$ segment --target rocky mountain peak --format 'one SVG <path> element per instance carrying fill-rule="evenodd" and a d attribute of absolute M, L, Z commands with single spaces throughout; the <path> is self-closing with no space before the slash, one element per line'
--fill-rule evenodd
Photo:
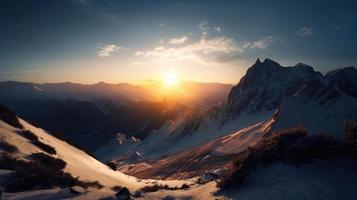
<path fill-rule="evenodd" d="M 248 69 L 246 74 L 240 81 L 238 85 L 243 89 L 247 89 L 253 86 L 254 85 L 259 84 L 270 77 L 282 68 L 282 66 L 276 62 L 270 59 L 265 59 L 262 63 L 259 58 L 258 58 L 256 62 Z"/>
<path fill-rule="evenodd" d="M 265 58 L 265 61 L 264 59 L 263 64 L 267 65 L 265 66 L 276 67 L 281 67 L 281 65 L 275 61 L 271 59 L 267 58 Z"/>
<path fill-rule="evenodd" d="M 253 70 L 254 72 L 261 71 L 268 71 L 272 70 L 283 67 L 278 63 L 268 58 L 266 58 L 262 63 L 259 58 L 258 58 L 254 64 L 248 69 L 247 74 L 250 73 L 252 73 Z"/>
<path fill-rule="evenodd" d="M 282 99 L 286 96 L 293 95 L 306 81 L 320 77 L 322 75 L 314 70 L 311 66 L 301 63 L 298 64 L 292 67 L 283 67 L 278 63 L 268 58 L 267 58 L 262 62 L 258 59 L 247 71 L 247 72 L 235 87 L 233 87 L 229 95 L 228 103 L 231 110 L 236 110 L 233 112 L 239 112 L 243 110 L 248 106 L 254 113 L 264 107 L 269 110 L 278 107 Z"/>
<path fill-rule="evenodd" d="M 255 63 L 255 65 L 261 64 L 261 62 L 259 58 L 258 57 Z"/>

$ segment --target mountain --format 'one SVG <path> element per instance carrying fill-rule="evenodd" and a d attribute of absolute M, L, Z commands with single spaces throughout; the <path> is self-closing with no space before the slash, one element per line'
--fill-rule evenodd
<path fill-rule="evenodd" d="M 12 111 L 0 105 L 0 184 L 2 193 L 0 197 L 6 199 L 70 199 L 75 198 L 94 199 L 111 198 L 115 195 L 116 191 L 110 188 L 117 187 L 125 187 L 133 192 L 145 186 L 149 186 L 155 183 L 167 184 L 171 187 L 177 187 L 190 182 L 186 181 L 173 181 L 141 180 L 111 169 L 106 165 L 98 161 L 83 151 L 53 136 L 42 129 L 33 126 L 24 120 L 20 118 Z M 68 188 L 72 186 L 79 188 Z"/>
<path fill-rule="evenodd" d="M 275 120 L 271 119 L 266 121 L 250 126 L 244 128 L 236 132 L 193 147 L 176 152 L 161 156 L 158 158 L 144 158 L 146 151 L 140 148 L 134 150 L 140 149 L 140 157 L 135 160 L 123 159 L 115 159 L 115 161 L 119 167 L 118 170 L 125 173 L 141 178 L 172 179 L 186 179 L 199 176 L 208 171 L 221 171 L 225 169 L 225 165 L 250 146 L 256 144 L 257 141 L 270 131 L 271 127 Z M 144 145 L 145 140 L 140 143 L 138 143 L 134 146 Z M 163 142 L 161 140 L 158 146 L 160 146 Z M 101 152 L 103 152 L 109 149 L 107 148 Z M 103 157 L 97 154 L 99 158 Z"/>
<path fill-rule="evenodd" d="M 249 69 L 246 74 L 240 81 L 237 86 L 233 87 L 229 95 L 227 108 L 234 117 L 238 117 L 241 112 L 247 112 L 252 114 L 259 113 L 266 111 L 279 109 L 279 116 L 277 121 L 274 125 L 274 129 L 281 129 L 295 126 L 302 124 L 309 130 L 313 132 L 322 131 L 326 131 L 335 136 L 339 137 L 343 131 L 344 120 L 357 121 L 356 111 L 357 105 L 355 92 L 357 88 L 356 83 L 356 76 L 357 70 L 352 67 L 339 69 L 327 73 L 324 77 L 321 73 L 314 71 L 312 67 L 301 63 L 291 67 L 283 67 L 279 64 L 267 58 L 262 62 L 258 61 Z"/>
<path fill-rule="evenodd" d="M 196 106 L 183 105 L 170 101 L 161 102 L 152 111 L 150 106 L 156 103 L 150 101 L 126 103 L 124 108 L 130 108 L 127 116 L 138 115 L 132 111 L 137 108 L 149 118 L 154 113 L 174 113 L 164 117 L 142 138 L 120 132 L 112 135 L 109 142 L 95 152 L 96 157 L 108 165 L 103 164 L 82 150 L 27 122 L 5 107 L 0 106 L 0 186 L 5 189 L 0 195 L 6 199 L 115 199 L 122 195 L 136 199 L 261 199 L 268 197 L 274 199 L 350 199 L 356 196 L 357 137 L 356 110 L 356 68 L 350 67 L 334 70 L 323 75 L 306 64 L 284 67 L 272 60 L 266 58 L 263 62 L 259 60 L 249 68 L 246 74 L 228 94 L 225 103 L 214 105 L 207 109 L 200 109 Z M 83 122 L 97 127 L 106 125 L 100 118 L 111 112 L 113 104 L 100 103 L 86 100 L 55 99 L 55 101 L 66 102 L 66 106 L 55 106 L 64 119 L 79 115 Z M 135 118 L 123 117 L 123 122 L 139 126 Z M 91 121 L 84 120 L 95 112 L 104 114 Z M 48 110 L 43 103 L 39 103 L 34 111 Z M 54 117 L 53 126 L 62 127 L 61 121 Z M 73 122 L 72 126 L 78 125 L 78 120 Z M 88 136 L 94 140 L 100 140 L 92 136 Z"/>
<path fill-rule="evenodd" d="M 158 81 L 154 81 L 146 82 L 141 85 L 136 85 L 125 83 L 114 84 L 102 82 L 89 85 L 68 82 L 62 83 L 47 83 L 43 84 L 26 82 L 7 81 L 5 82 L 0 82 L 0 100 L 5 103 L 7 103 L 21 99 L 38 99 L 42 100 L 55 99 L 74 99 L 82 101 L 91 101 L 96 102 L 102 100 L 109 100 L 117 103 L 124 104 L 128 102 L 147 101 L 161 101 L 168 93 L 160 92 L 164 87 L 162 82 Z M 180 91 L 175 94 L 176 98 L 189 104 L 196 104 L 202 107 L 210 106 L 217 103 L 221 103 L 225 98 L 232 86 L 231 84 L 213 83 L 205 83 L 182 81 L 179 86 Z"/>
<path fill-rule="evenodd" d="M 285 97 L 293 95 L 300 89 L 303 84 L 312 79 L 317 79 L 323 76 L 319 73 L 314 71 L 312 67 L 304 64 L 300 63 L 292 67 L 283 67 L 278 63 L 269 59 L 265 59 L 263 63 L 258 59 L 255 64 L 248 69 L 244 77 L 239 82 L 230 92 L 228 98 L 228 103 L 227 108 L 235 115 L 241 112 L 246 111 L 250 113 L 257 113 L 263 110 L 273 110 L 279 107 L 282 101 Z"/>
<path fill-rule="evenodd" d="M 70 141 L 93 151 L 109 142 L 118 132 L 122 133 L 142 139 L 146 137 L 150 132 L 161 127 L 166 121 L 175 119 L 179 113 L 190 107 L 204 110 L 212 105 L 217 104 L 222 102 L 232 86 L 228 84 L 187 82 L 182 82 L 179 90 L 185 92 L 174 97 L 178 99 L 165 99 L 157 90 L 163 86 L 160 82 L 153 82 L 149 84 L 137 86 L 125 83 L 119 84 L 100 83 L 89 85 L 70 83 L 49 83 L 43 84 L 15 82 L 10 81 L 0 83 L 0 103 L 16 111 L 19 115 L 49 131 L 52 134 Z"/>
<path fill-rule="evenodd" d="M 52 99 L 64 99 L 91 100 L 106 99 L 115 100 L 119 101 L 124 102 L 132 100 L 138 101 L 139 100 L 154 100 L 154 95 L 152 94 L 142 86 L 138 86 L 125 83 L 116 84 L 112 84 L 101 82 L 96 84 L 88 85 L 73 83 L 69 82 L 61 83 L 47 83 L 43 84 L 24 82 L 7 81 L 0 83 L 0 90 L 1 92 L 0 97 L 1 101 L 19 98 Z"/>
<path fill-rule="evenodd" d="M 6 108 L 0 106 L 0 181 L 1 191 L 0 198 L 5 199 L 31 200 L 74 199 L 120 199 L 124 198 L 141 199 L 215 199 L 222 200 L 227 198 L 248 200 L 265 198 L 274 194 L 274 198 L 285 199 L 349 199 L 356 195 L 356 163 L 343 159 L 331 161 L 315 161 L 296 167 L 282 162 L 259 168 L 247 177 L 247 181 L 240 188 L 217 188 L 214 178 L 205 182 L 199 182 L 199 178 L 180 180 L 168 180 L 138 179 L 113 170 L 93 158 L 81 150 L 49 134 L 40 128 L 34 127 Z M 188 170 L 187 166 L 182 168 L 184 159 L 192 160 L 194 154 L 212 148 L 217 155 L 224 152 L 235 152 L 240 151 L 234 147 L 246 148 L 245 144 L 232 142 L 238 137 L 247 137 L 252 139 L 258 135 L 259 129 L 264 130 L 263 124 L 259 124 L 255 127 L 250 127 L 222 140 L 206 144 L 206 148 L 198 149 L 176 161 L 176 167 Z M 219 160 L 212 160 L 199 167 L 205 170 L 209 164 L 219 163 Z M 268 126 L 272 121 L 264 124 Z"/>
<path fill-rule="evenodd" d="M 283 67 L 278 63 L 270 59 L 266 59 L 262 62 L 258 59 L 247 71 L 236 86 L 232 88 L 225 104 L 213 107 L 204 113 L 197 113 L 193 111 L 186 111 L 176 120 L 167 122 L 159 129 L 154 131 L 139 143 L 129 143 L 120 144 L 113 139 L 110 143 L 96 151 L 97 157 L 102 160 L 114 160 L 122 171 L 142 177 L 171 178 L 183 177 L 187 178 L 201 174 L 205 170 L 214 170 L 223 167 L 235 156 L 249 146 L 253 145 L 263 137 L 271 135 L 276 131 L 302 125 L 312 134 L 323 132 L 328 135 L 344 139 L 344 125 L 346 121 L 357 121 L 357 98 L 353 95 L 356 88 L 356 69 L 351 67 L 335 70 L 324 75 L 314 70 L 311 66 L 300 63 L 294 66 Z M 138 153 L 140 157 L 130 161 L 122 159 Z M 175 168 L 180 162 L 187 171 L 181 171 Z M 224 151 L 219 148 L 231 150 Z M 237 148 L 241 145 L 245 148 Z"/>

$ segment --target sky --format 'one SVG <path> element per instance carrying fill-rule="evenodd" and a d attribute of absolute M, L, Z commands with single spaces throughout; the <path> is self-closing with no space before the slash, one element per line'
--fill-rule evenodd
<path fill-rule="evenodd" d="M 349 66 L 357 66 L 357 1 L 353 0 L 308 0 L 291 1 L 265 0 L 258 1 L 222 0 L 139 0 L 60 0 L 1 0 L 0 5 L 0 81 L 10 80 L 36 82 L 63 82 L 94 83 L 102 81 L 111 83 L 128 82 L 136 83 L 145 80 L 159 80 L 164 74 L 174 72 L 182 80 L 205 82 L 237 83 L 257 58 L 270 58 L 286 66 L 290 66 L 300 62 L 312 65 L 315 69 L 324 73 L 333 69 Z"/>

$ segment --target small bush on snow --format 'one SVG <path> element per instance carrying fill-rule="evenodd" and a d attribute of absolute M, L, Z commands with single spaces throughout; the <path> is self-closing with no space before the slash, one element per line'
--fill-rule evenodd
<path fill-rule="evenodd" d="M 7 108 L 1 105 L 0 106 L 0 120 L 1 120 L 12 126 L 16 128 L 22 129 L 23 127 L 23 126 L 19 121 L 15 113 Z"/>
<path fill-rule="evenodd" d="M 56 154 L 56 152 L 55 148 L 54 148 L 51 146 L 41 142 L 42 141 L 36 140 L 34 141 L 31 142 L 31 143 L 38 147 L 42 150 L 50 154 Z"/>
<path fill-rule="evenodd" d="M 116 192 L 120 191 L 123 187 L 118 185 L 111 187 L 112 190 Z"/>
<path fill-rule="evenodd" d="M 29 130 L 23 130 L 25 131 L 21 131 L 20 134 L 27 139 L 31 141 L 32 145 L 33 144 L 42 150 L 50 154 L 56 154 L 56 152 L 55 148 L 40 141 L 37 135 L 36 135 L 32 132 Z"/>
<path fill-rule="evenodd" d="M 180 187 L 174 186 L 176 187 L 171 187 L 167 185 L 160 185 L 156 184 L 147 186 L 145 186 L 141 188 L 134 193 L 134 197 L 139 197 L 144 193 L 155 192 L 161 190 L 176 190 L 187 189 L 191 187 L 189 185 L 185 183 Z"/>
<path fill-rule="evenodd" d="M 33 141 L 35 141 L 39 139 L 37 135 L 36 135 L 32 132 L 29 130 L 23 130 L 25 131 L 21 131 L 20 134 L 27 139 Z"/>
<path fill-rule="evenodd" d="M 5 151 L 9 153 L 15 153 L 19 150 L 18 149 L 17 147 L 13 145 L 8 143 L 4 138 L 5 137 L 0 137 L 0 149 Z"/>

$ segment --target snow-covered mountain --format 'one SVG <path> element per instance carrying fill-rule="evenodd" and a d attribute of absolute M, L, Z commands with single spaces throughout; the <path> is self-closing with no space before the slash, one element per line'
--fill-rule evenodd
<path fill-rule="evenodd" d="M 321 73 L 314 71 L 312 67 L 301 63 L 291 67 L 283 67 L 279 64 L 267 58 L 262 62 L 258 61 L 249 69 L 246 74 L 240 81 L 231 91 L 229 95 L 227 108 L 232 116 L 238 117 L 241 112 L 257 113 L 279 109 L 279 116 L 277 122 L 272 126 L 275 130 L 296 126 L 302 124 L 309 130 L 313 132 L 324 131 L 337 137 L 342 136 L 344 120 L 356 121 L 357 101 L 356 95 L 357 85 L 356 77 L 357 71 L 355 68 L 351 67 L 339 69 L 329 72 L 324 77 Z"/>
<path fill-rule="evenodd" d="M 113 171 L 105 165 L 96 160 L 81 150 L 49 134 L 42 129 L 33 126 L 22 119 L 14 115 L 13 121 L 18 121 L 19 125 L 20 126 L 14 127 L 2 119 L 10 115 L 1 113 L 2 117 L 0 119 L 0 136 L 2 141 L 5 141 L 11 145 L 15 146 L 18 149 L 14 155 L 25 159 L 34 153 L 42 153 L 49 154 L 21 133 L 24 131 L 28 131 L 35 135 L 34 138 L 38 138 L 39 141 L 55 149 L 56 153 L 53 156 L 61 159 L 67 163 L 65 171 L 82 180 L 91 181 L 98 181 L 105 186 L 113 186 L 123 184 L 128 184 L 128 187 L 135 186 L 138 182 L 135 178 L 127 176 L 122 173 Z"/>
<path fill-rule="evenodd" d="M 246 127 L 238 131 L 228 135 L 220 137 L 206 143 L 163 156 L 158 158 L 146 159 L 143 156 L 134 161 L 126 160 L 128 164 L 121 162 L 124 159 L 114 161 L 120 166 L 118 170 L 128 174 L 130 174 L 140 178 L 147 178 L 168 179 L 166 178 L 175 179 L 182 179 L 200 176 L 207 171 L 224 170 L 226 164 L 230 162 L 235 156 L 245 150 L 250 146 L 254 145 L 261 138 L 270 131 L 271 127 L 275 120 L 274 118 L 269 119 L 269 120 Z"/>
<path fill-rule="evenodd" d="M 274 162 L 266 166 L 253 167 L 247 176 L 245 182 L 238 189 L 218 188 L 214 182 L 200 183 L 198 176 L 210 173 L 222 176 L 231 172 L 233 161 L 248 149 L 252 149 L 265 139 L 274 136 L 275 131 L 303 124 L 311 134 L 322 130 L 325 134 L 343 138 L 344 121 L 357 121 L 356 75 L 357 70 L 352 67 L 338 69 L 323 75 L 304 63 L 288 67 L 284 67 L 269 59 L 263 61 L 259 60 L 249 68 L 246 74 L 230 92 L 225 104 L 215 106 L 204 112 L 194 108 L 183 109 L 173 120 L 168 120 L 159 128 L 142 140 L 130 135 L 119 133 L 106 145 L 99 149 L 95 154 L 102 161 L 110 161 L 118 171 L 114 171 L 81 150 L 49 134 L 42 129 L 33 126 L 17 116 L 0 107 L 0 139 L 5 142 L 0 143 L 0 153 L 13 151 L 12 145 L 18 150 L 9 154 L 29 163 L 35 153 L 41 153 L 50 157 L 63 160 L 66 164 L 64 171 L 79 180 L 91 182 L 98 181 L 104 188 L 92 188 L 81 194 L 75 194 L 67 188 L 56 188 L 12 193 L 6 192 L 2 195 L 7 199 L 113 199 L 115 193 L 112 187 L 118 185 L 127 187 L 132 192 L 140 188 L 154 184 L 167 184 L 169 188 L 147 193 L 134 197 L 140 199 L 181 199 L 185 198 L 200 199 L 259 199 L 268 197 L 274 199 L 349 199 L 356 195 L 356 162 L 349 157 L 335 157 L 331 160 L 317 159 L 317 161 L 302 164 L 298 168 L 288 163 Z M 337 155 L 355 155 L 354 144 L 335 140 L 328 137 L 326 141 L 312 137 L 310 145 L 314 142 L 331 142 L 327 145 L 346 145 L 339 149 L 349 149 Z M 12 171 L 0 170 L 0 185 L 11 175 Z M 188 189 L 177 189 L 184 183 L 190 184 Z M 175 180 L 155 180 L 146 178 L 166 178 Z M 56 153 L 46 152 L 45 148 L 54 149 Z M 26 135 L 27 131 L 31 132 L 34 136 Z"/>
<path fill-rule="evenodd" d="M 0 105 L 0 185 L 2 193 L 0 199 L 31 199 L 35 200 L 42 199 L 91 199 L 112 198 L 115 194 L 115 190 L 111 189 L 116 186 L 126 187 L 132 192 L 145 186 L 156 184 L 166 184 L 173 187 L 180 186 L 185 183 L 190 184 L 193 182 L 187 181 L 175 181 L 141 180 L 118 171 L 114 171 L 85 152 L 49 134 L 45 130 L 33 126 L 17 116 L 11 111 Z M 79 181 L 90 182 L 98 182 L 93 187 L 91 186 L 84 191 L 74 192 L 66 188 L 56 187 L 47 189 L 43 189 L 41 185 L 56 180 L 54 173 L 59 173 L 60 169 L 55 168 L 55 172 L 32 175 L 34 177 L 20 177 L 20 181 L 16 174 L 18 170 L 25 170 L 26 166 L 21 166 L 27 162 L 32 171 L 37 169 L 30 167 L 31 163 L 36 167 L 35 159 L 37 155 L 41 156 L 43 164 L 52 163 L 51 159 L 57 159 L 57 163 L 65 162 L 65 167 L 63 171 Z M 8 193 L 5 188 L 5 194 L 2 187 L 4 183 L 16 187 L 10 183 L 13 181 L 18 181 L 16 186 L 21 189 L 21 187 L 26 187 L 26 182 L 31 180 L 36 181 L 44 181 L 44 183 L 36 182 L 30 184 L 41 186 L 32 188 L 28 191 L 14 192 Z M 12 167 L 14 170 L 7 170 Z M 45 170 L 40 167 L 38 170 Z M 102 186 L 97 187 L 98 183 Z M 14 167 L 11 163 L 15 163 Z M 52 165 L 49 167 L 57 167 Z M 52 187 L 49 185 L 44 187 Z M 32 176 L 28 173 L 27 176 Z"/>
<path fill-rule="evenodd" d="M 146 138 L 139 143 L 128 143 L 120 144 L 113 139 L 111 143 L 99 149 L 96 154 L 100 160 L 123 160 L 123 156 L 129 157 L 135 154 L 141 154 L 132 162 L 118 162 L 123 171 L 145 177 L 162 177 L 175 176 L 180 172 L 165 173 L 164 167 L 174 166 L 176 162 L 184 160 L 196 160 L 189 163 L 191 169 L 198 165 L 202 166 L 201 159 L 210 157 L 217 147 L 208 145 L 212 143 L 226 145 L 222 142 L 230 138 L 228 144 L 243 144 L 247 147 L 255 143 L 263 135 L 278 130 L 303 125 L 307 128 L 309 132 L 315 133 L 322 131 L 327 134 L 342 138 L 344 137 L 344 121 L 357 121 L 356 74 L 357 70 L 352 67 L 339 69 L 323 75 L 308 65 L 300 63 L 294 66 L 284 67 L 272 60 L 266 59 L 262 62 L 258 59 L 247 71 L 240 81 L 229 93 L 227 103 L 223 105 L 214 107 L 204 113 L 198 113 L 191 110 L 181 114 L 177 120 L 168 122 L 158 130 L 154 131 Z M 253 137 L 248 130 L 254 127 L 259 127 L 264 124 L 264 128 L 257 132 L 260 137 Z M 221 164 L 226 163 L 230 160 L 226 158 Z M 156 172 L 148 172 L 152 168 Z M 213 170 L 215 165 L 211 165 Z M 190 173 L 198 175 L 194 172 Z"/>

